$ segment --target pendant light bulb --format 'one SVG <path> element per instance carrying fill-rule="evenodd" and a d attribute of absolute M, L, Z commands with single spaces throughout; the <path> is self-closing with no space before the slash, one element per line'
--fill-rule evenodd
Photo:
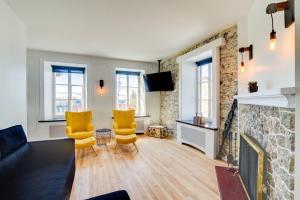
<path fill-rule="evenodd" d="M 272 32 L 270 34 L 270 50 L 275 50 L 276 46 L 276 33 L 273 29 Z"/>
<path fill-rule="evenodd" d="M 270 50 L 275 50 L 276 46 L 276 32 L 274 30 L 274 22 L 273 15 L 271 12 L 272 31 L 270 34 Z"/>
<path fill-rule="evenodd" d="M 241 63 L 241 72 L 244 72 L 245 70 L 245 65 L 243 61 Z"/>

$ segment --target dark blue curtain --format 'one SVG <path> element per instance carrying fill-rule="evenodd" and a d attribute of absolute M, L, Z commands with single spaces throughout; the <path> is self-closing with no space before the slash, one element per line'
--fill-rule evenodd
<path fill-rule="evenodd" d="M 204 65 L 212 63 L 212 57 L 210 57 L 205 59 L 195 62 L 197 63 L 195 64 L 199 67 L 203 66 Z"/>
<path fill-rule="evenodd" d="M 53 72 L 64 73 L 71 73 L 84 74 L 85 72 L 85 68 L 79 67 L 74 67 L 62 66 L 52 65 L 52 70 Z"/>
<path fill-rule="evenodd" d="M 118 75 L 127 75 L 136 76 L 140 76 L 141 73 L 140 72 L 128 71 L 123 71 L 117 70 L 116 73 Z"/>

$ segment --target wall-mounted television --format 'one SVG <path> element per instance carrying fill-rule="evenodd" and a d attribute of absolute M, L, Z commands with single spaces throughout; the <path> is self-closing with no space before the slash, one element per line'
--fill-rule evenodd
<path fill-rule="evenodd" d="M 174 89 L 174 85 L 172 80 L 172 76 L 170 71 L 165 71 L 167 72 L 163 72 L 148 74 L 143 75 L 144 79 L 147 93 L 148 92 L 161 91 L 173 91 Z"/>

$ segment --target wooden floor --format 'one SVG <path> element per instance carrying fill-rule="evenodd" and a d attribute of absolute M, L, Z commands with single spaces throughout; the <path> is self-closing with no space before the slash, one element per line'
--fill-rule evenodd
<path fill-rule="evenodd" d="M 214 165 L 224 165 L 224 162 L 209 160 L 203 153 L 188 146 L 177 144 L 175 140 L 171 139 L 161 139 L 144 136 L 139 136 L 137 143 L 139 150 L 138 154 L 131 145 L 123 152 L 115 152 L 113 143 L 107 146 L 97 147 L 98 156 L 91 150 L 82 151 L 77 153 L 76 164 L 76 173 L 70 199 L 79 200 L 122 189 L 127 190 L 132 200 L 149 200 L 153 199 L 164 200 L 170 199 L 174 200 L 178 199 L 183 200 L 195 199 L 196 200 L 210 200 L 219 199 L 219 195 Z"/>

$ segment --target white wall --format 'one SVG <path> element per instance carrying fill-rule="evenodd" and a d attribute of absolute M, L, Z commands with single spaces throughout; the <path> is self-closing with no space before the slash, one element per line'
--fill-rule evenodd
<path fill-rule="evenodd" d="M 275 89 L 286 87 L 294 87 L 295 83 L 295 34 L 295 24 L 285 29 L 284 22 L 284 12 L 278 12 L 274 14 L 274 27 L 277 34 L 277 47 L 273 51 L 269 49 L 269 35 L 272 29 L 271 26 L 271 16 L 266 14 L 266 8 L 269 3 L 280 2 L 280 0 L 255 0 L 253 5 L 246 19 L 241 19 L 238 26 L 239 47 L 253 44 L 254 48 L 253 58 L 252 62 L 248 62 L 248 52 L 245 53 L 244 59 L 246 65 L 244 74 L 239 70 L 239 94 L 247 93 L 248 83 L 250 81 L 258 81 L 259 91 Z M 239 61 L 241 56 L 239 54 Z"/>
<path fill-rule="evenodd" d="M 296 146 L 295 153 L 296 160 L 295 165 L 295 170 L 296 176 L 294 177 L 298 177 L 295 180 L 295 198 L 296 200 L 300 199 L 300 1 L 296 0 L 295 3 L 295 11 L 296 15 L 295 19 L 296 23 L 296 77 L 296 85 L 297 89 L 296 98 L 296 133 L 295 138 L 296 136 L 295 143 L 295 148 Z"/>
<path fill-rule="evenodd" d="M 23 125 L 25 132 L 27 128 L 26 95 L 26 28 L 22 21 L 17 17 L 7 4 L 0 0 L 0 95 L 1 93 L 0 102 L 0 129 L 19 124 Z"/>
<path fill-rule="evenodd" d="M 112 118 L 112 111 L 114 103 L 115 86 L 114 83 L 115 68 L 129 68 L 145 70 L 146 73 L 157 72 L 158 69 L 157 64 L 152 63 L 122 60 L 79 55 L 32 50 L 27 50 L 27 57 L 28 83 L 28 130 L 30 139 L 43 139 L 47 138 L 49 133 L 48 130 L 49 123 L 39 123 L 38 121 L 44 118 L 42 110 L 43 110 L 43 79 L 44 61 L 70 63 L 83 64 L 87 64 L 87 108 L 93 111 L 94 124 L 96 128 L 107 127 L 111 127 Z M 158 91 L 154 93 L 146 93 L 146 103 L 147 113 L 151 115 L 151 120 L 155 122 L 159 122 L 160 104 L 160 95 Z M 104 80 L 104 94 L 98 93 L 99 82 L 100 78 Z"/>

